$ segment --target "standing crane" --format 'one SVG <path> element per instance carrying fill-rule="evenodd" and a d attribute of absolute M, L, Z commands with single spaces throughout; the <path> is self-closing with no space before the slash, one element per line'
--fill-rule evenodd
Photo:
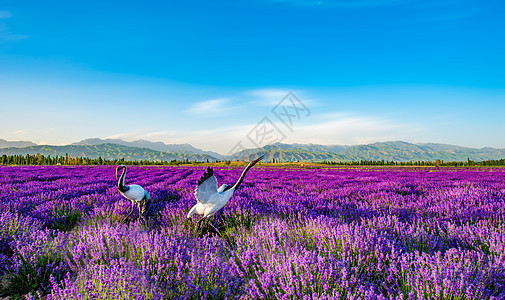
<path fill-rule="evenodd" d="M 132 202 L 131 210 L 127 217 L 128 219 L 133 212 L 135 204 L 138 206 L 139 217 L 143 216 L 150 204 L 151 197 L 149 193 L 140 186 L 135 184 L 129 185 L 125 185 L 126 165 L 121 165 L 116 168 L 116 179 L 117 177 L 118 171 L 122 170 L 122 173 L 119 179 L 118 184 L 118 188 L 120 193 L 126 198 Z"/>
<path fill-rule="evenodd" d="M 263 155 L 257 159 L 250 162 L 245 168 L 237 182 L 232 186 L 225 184 L 221 185 L 218 189 L 218 184 L 212 168 L 208 167 L 201 178 L 198 180 L 196 189 L 194 194 L 198 203 L 192 207 L 187 216 L 189 219 L 192 215 L 197 214 L 202 215 L 201 219 L 198 222 L 199 224 L 206 218 L 213 216 L 218 211 L 225 206 L 236 190 L 242 182 L 247 172 L 258 162 L 265 156 Z"/>

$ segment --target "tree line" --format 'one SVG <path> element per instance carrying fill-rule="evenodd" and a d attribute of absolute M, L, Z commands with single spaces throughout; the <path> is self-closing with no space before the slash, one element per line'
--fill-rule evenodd
<path fill-rule="evenodd" d="M 187 159 L 183 160 L 159 161 L 140 160 L 130 161 L 123 159 L 125 158 L 110 160 L 112 159 L 105 159 L 101 157 L 96 158 L 80 157 L 71 157 L 67 154 L 64 156 L 55 156 L 38 154 L 32 155 L 29 154 L 25 155 L 5 155 L 5 154 L 0 157 L 0 165 L 117 165 L 121 164 L 130 165 L 175 165 L 196 163 Z"/>
<path fill-rule="evenodd" d="M 432 166 L 439 167 L 443 166 L 448 167 L 460 167 L 483 166 L 505 166 L 505 159 L 480 161 L 478 162 L 471 160 L 468 157 L 467 161 L 452 161 L 446 162 L 438 159 L 434 161 L 415 161 L 399 162 L 395 161 L 375 160 L 366 160 L 343 162 L 328 161 L 320 162 L 323 164 L 331 165 L 354 166 Z"/>

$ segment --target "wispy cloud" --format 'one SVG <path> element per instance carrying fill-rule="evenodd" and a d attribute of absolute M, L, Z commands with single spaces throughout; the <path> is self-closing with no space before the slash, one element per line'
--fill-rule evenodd
<path fill-rule="evenodd" d="M 262 89 L 250 90 L 245 92 L 246 97 L 250 99 L 250 103 L 254 105 L 272 108 L 281 102 L 289 93 L 293 94 L 301 100 L 305 106 L 314 107 L 319 105 L 318 101 L 303 91 L 299 90 L 294 90 L 278 88 L 276 89 Z"/>
<path fill-rule="evenodd" d="M 480 12 L 480 10 L 476 9 L 469 9 L 465 10 L 461 10 L 448 12 L 444 14 L 442 13 L 435 19 L 443 21 L 445 20 L 449 21 L 463 19 L 474 16 Z"/>
<path fill-rule="evenodd" d="M 162 131 L 150 132 L 146 130 L 142 132 L 138 130 L 130 132 L 125 132 L 105 137 L 105 138 L 116 139 L 122 139 L 128 141 L 133 141 L 142 139 L 154 142 L 162 142 L 168 144 L 183 144 L 188 143 L 195 147 L 205 150 L 210 150 L 219 152 L 224 154 L 241 138 L 249 131 L 252 125 L 240 125 L 230 127 L 210 128 L 198 130 L 170 131 Z"/>
<path fill-rule="evenodd" d="M 256 89 L 258 90 L 253 90 L 246 92 L 247 95 L 253 98 L 252 102 L 257 105 L 264 106 L 274 106 L 286 96 L 290 91 L 286 89 Z"/>
<path fill-rule="evenodd" d="M 400 140 L 415 142 L 412 138 L 418 136 L 424 132 L 425 128 L 413 123 L 406 123 L 379 117 L 347 112 L 335 112 L 316 116 L 311 121 L 294 126 L 292 131 L 287 130 L 281 122 L 273 120 L 276 127 L 286 138 L 281 143 L 301 143 L 305 144 L 312 143 L 329 145 L 342 144 L 347 145 L 364 144 L 383 141 Z M 153 141 L 161 141 L 168 144 L 188 143 L 198 148 L 215 151 L 222 154 L 227 154 L 239 141 L 244 148 L 253 148 L 257 147 L 246 137 L 257 124 L 251 123 L 243 123 L 232 126 L 217 127 L 199 130 L 147 132 L 134 132 L 115 135 L 107 138 L 119 138 L 130 141 L 141 139 Z"/>
<path fill-rule="evenodd" d="M 284 3 L 296 6 L 315 6 L 322 5 L 323 3 L 323 1 L 313 0 L 272 0 L 269 2 L 280 3 Z"/>
<path fill-rule="evenodd" d="M 277 130 L 283 131 L 278 136 L 286 136 L 282 143 L 293 143 L 342 144 L 350 145 L 392 140 L 416 141 L 414 138 L 428 130 L 418 123 L 398 120 L 391 116 L 377 115 L 363 112 L 337 111 L 329 111 L 315 109 L 310 118 L 299 120 L 290 128 L 271 115 L 266 114 L 274 124 Z M 225 123 L 220 123 L 209 128 L 205 127 L 190 129 L 184 129 L 180 128 L 173 131 L 151 131 L 147 129 L 140 131 L 111 136 L 111 138 L 121 138 L 127 140 L 134 140 L 143 139 L 168 143 L 188 143 L 199 148 L 226 154 L 240 142 L 244 148 L 256 148 L 249 135 L 258 124 L 251 120 L 236 119 Z M 230 109 L 235 109 L 239 107 L 229 98 L 218 98 L 194 103 L 186 112 L 198 116 L 221 115 Z M 260 89 L 241 92 L 249 103 L 254 102 L 258 105 L 273 107 L 286 96 L 289 90 L 280 88 L 273 89 Z M 309 107 L 314 107 L 306 103 L 305 97 L 301 97 L 302 102 Z M 239 94 L 232 97 L 240 97 Z M 270 114 L 270 109 L 266 112 Z M 258 118 L 258 122 L 262 119 Z"/>
<path fill-rule="evenodd" d="M 411 2 L 415 2 L 415 0 L 272 0 L 269 2 L 280 3 L 284 3 L 289 4 L 295 6 L 317 6 L 340 7 L 356 8 L 365 7 L 371 7 L 388 6 L 408 3 Z"/>
<path fill-rule="evenodd" d="M 405 5 L 413 5 L 426 7 L 433 6 L 449 5 L 459 4 L 458 0 L 389 0 L 266 0 L 272 3 L 283 3 L 287 5 L 298 6 L 330 7 L 351 8 L 364 8 L 383 7 Z"/>
<path fill-rule="evenodd" d="M 269 128 L 269 135 L 284 136 L 281 143 L 298 143 L 307 144 L 312 143 L 328 145 L 337 145 L 335 144 L 347 145 L 366 144 L 376 142 L 396 140 L 413 141 L 412 138 L 418 136 L 427 129 L 415 123 L 407 123 L 387 118 L 348 112 L 332 112 L 332 113 L 316 115 L 302 123 L 296 124 L 292 127 L 292 131 L 287 129 L 280 121 L 273 120 L 275 127 Z M 240 126 L 233 130 L 233 134 L 229 134 L 237 139 L 232 146 L 241 140 L 241 146 L 245 148 L 254 148 L 256 147 L 252 142 L 248 140 L 246 135 L 250 133 L 252 129 L 256 127 L 256 124 L 250 124 L 246 126 Z M 216 151 L 221 151 L 224 149 L 216 149 Z"/>
<path fill-rule="evenodd" d="M 202 116 L 218 116 L 232 109 L 231 102 L 228 98 L 219 98 L 217 99 L 207 100 L 202 102 L 194 103 L 188 110 L 189 114 L 194 114 Z"/>
<path fill-rule="evenodd" d="M 134 141 L 142 139 L 156 142 L 157 141 L 161 141 L 169 143 L 174 143 L 170 141 L 175 138 L 179 138 L 179 135 L 174 131 L 165 131 L 145 132 L 145 130 L 137 130 L 130 132 L 125 132 L 112 135 L 104 137 L 107 139 L 121 139 L 127 141 Z"/>
<path fill-rule="evenodd" d="M 22 129 L 18 130 L 17 130 L 13 132 L 11 132 L 11 134 L 16 135 L 26 135 L 28 132 L 26 130 Z"/>
<path fill-rule="evenodd" d="M 9 11 L 0 11 L 0 20 L 3 19 L 7 19 L 12 17 L 13 16 L 11 12 Z"/>
<path fill-rule="evenodd" d="M 15 34 L 11 32 L 6 24 L 3 20 L 11 19 L 9 18 L 13 17 L 13 15 L 10 11 L 0 11 L 0 45 L 5 44 L 9 42 L 12 42 L 25 39 L 29 37 L 25 35 Z"/>
<path fill-rule="evenodd" d="M 293 137 L 287 139 L 291 142 L 306 143 L 333 144 L 344 144 L 351 145 L 393 140 L 410 140 L 412 136 L 416 136 L 425 129 L 415 124 L 404 123 L 384 118 L 348 113 L 343 113 L 339 112 L 326 115 L 321 117 L 313 123 L 304 125 L 294 128 Z"/>

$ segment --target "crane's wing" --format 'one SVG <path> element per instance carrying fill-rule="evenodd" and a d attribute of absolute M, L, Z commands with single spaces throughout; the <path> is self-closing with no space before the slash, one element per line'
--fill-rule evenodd
<path fill-rule="evenodd" d="M 198 184 L 195 190 L 194 194 L 198 202 L 204 204 L 211 200 L 214 196 L 218 194 L 217 189 L 217 180 L 213 173 L 213 168 L 208 167 L 206 172 L 204 172 L 203 176 L 198 180 Z"/>

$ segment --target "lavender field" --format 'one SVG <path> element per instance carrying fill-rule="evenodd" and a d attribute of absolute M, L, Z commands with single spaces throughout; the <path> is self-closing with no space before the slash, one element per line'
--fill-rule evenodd
<path fill-rule="evenodd" d="M 114 166 L 62 167 L 0 167 L 0 295 L 14 298 L 45 299 L 505 299 L 505 169 L 487 169 L 327 168 L 281 168 L 254 166 L 226 207 L 211 220 L 219 232 L 207 225 L 198 230 L 195 218 L 186 220 L 187 211 L 196 203 L 193 193 L 204 167 L 129 167 L 125 182 L 141 184 L 152 196 L 151 216 L 147 222 L 135 217 L 130 223 L 126 218 L 132 204 L 118 193 Z M 243 168 L 214 168 L 219 183 L 235 183 Z"/>

